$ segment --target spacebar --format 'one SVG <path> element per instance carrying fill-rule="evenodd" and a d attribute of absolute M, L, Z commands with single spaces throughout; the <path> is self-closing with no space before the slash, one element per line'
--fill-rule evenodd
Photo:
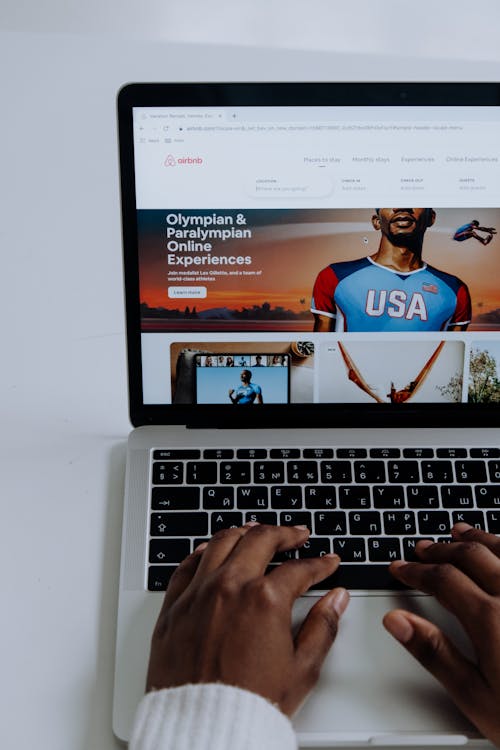
<path fill-rule="evenodd" d="M 330 589 L 339 586 L 349 589 L 354 589 L 375 590 L 379 589 L 386 590 L 395 590 L 408 589 L 405 585 L 398 581 L 390 574 L 388 565 L 365 565 L 359 564 L 353 565 L 345 564 L 341 564 L 338 570 L 331 576 L 318 583 L 313 585 L 310 589 Z"/>

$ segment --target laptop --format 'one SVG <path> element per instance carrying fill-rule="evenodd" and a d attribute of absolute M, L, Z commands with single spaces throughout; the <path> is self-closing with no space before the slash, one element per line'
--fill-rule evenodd
<path fill-rule="evenodd" d="M 116 735 L 126 741 L 144 686 L 151 632 L 170 576 L 182 557 L 219 529 L 252 520 L 275 524 L 308 524 L 312 535 L 299 556 L 340 553 L 340 571 L 296 602 L 293 620 L 298 623 L 322 592 L 335 585 L 348 586 L 352 599 L 316 688 L 293 720 L 302 747 L 481 744 L 482 740 L 436 682 L 384 630 L 380 621 L 387 610 L 400 605 L 438 622 L 467 654 L 468 642 L 458 625 L 432 598 L 399 588 L 387 570 L 392 559 L 412 559 L 417 538 L 449 541 L 451 524 L 460 519 L 500 535 L 500 386 L 500 222 L 499 85 L 491 83 L 334 83 L 130 84 L 118 93 L 118 112 L 131 421 L 134 426 L 128 444 L 116 653 L 113 724 Z"/>

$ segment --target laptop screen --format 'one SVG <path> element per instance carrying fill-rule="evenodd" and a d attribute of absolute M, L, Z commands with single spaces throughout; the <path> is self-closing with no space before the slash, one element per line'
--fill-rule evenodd
<path fill-rule="evenodd" d="M 273 405 L 346 405 L 403 409 L 489 404 L 490 413 L 500 401 L 500 192 L 499 106 L 432 98 L 431 103 L 407 104 L 402 86 L 398 103 L 376 104 L 288 104 L 220 104 L 207 85 L 203 103 L 128 101 L 129 143 L 134 181 L 124 228 L 134 225 L 140 341 L 140 397 L 145 407 L 218 405 L 245 412 Z"/>

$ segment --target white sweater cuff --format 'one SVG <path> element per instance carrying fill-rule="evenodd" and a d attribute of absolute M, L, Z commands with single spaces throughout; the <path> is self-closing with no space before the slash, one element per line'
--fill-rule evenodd
<path fill-rule="evenodd" d="M 156 691 L 144 696 L 137 710 L 133 727 L 129 750 L 225 750 L 297 750 L 296 736 L 290 721 L 279 709 L 262 697 L 249 691 L 220 683 L 188 685 Z"/>

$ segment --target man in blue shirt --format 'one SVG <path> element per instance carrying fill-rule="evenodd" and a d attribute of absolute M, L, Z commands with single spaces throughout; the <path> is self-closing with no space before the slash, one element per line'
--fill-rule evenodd
<path fill-rule="evenodd" d="M 372 226 L 382 234 L 378 250 L 374 255 L 351 261 L 330 264 L 318 274 L 314 286 L 311 307 L 315 320 L 314 331 L 378 331 L 401 332 L 466 330 L 471 318 L 471 301 L 468 288 L 459 278 L 430 266 L 422 260 L 422 248 L 425 231 L 434 224 L 436 213 L 432 208 L 378 208 L 372 218 Z"/>
<path fill-rule="evenodd" d="M 235 389 L 229 389 L 229 397 L 233 404 L 251 404 L 255 403 L 262 404 L 263 402 L 261 386 L 251 382 L 252 372 L 245 368 L 240 374 L 241 384 Z"/>

